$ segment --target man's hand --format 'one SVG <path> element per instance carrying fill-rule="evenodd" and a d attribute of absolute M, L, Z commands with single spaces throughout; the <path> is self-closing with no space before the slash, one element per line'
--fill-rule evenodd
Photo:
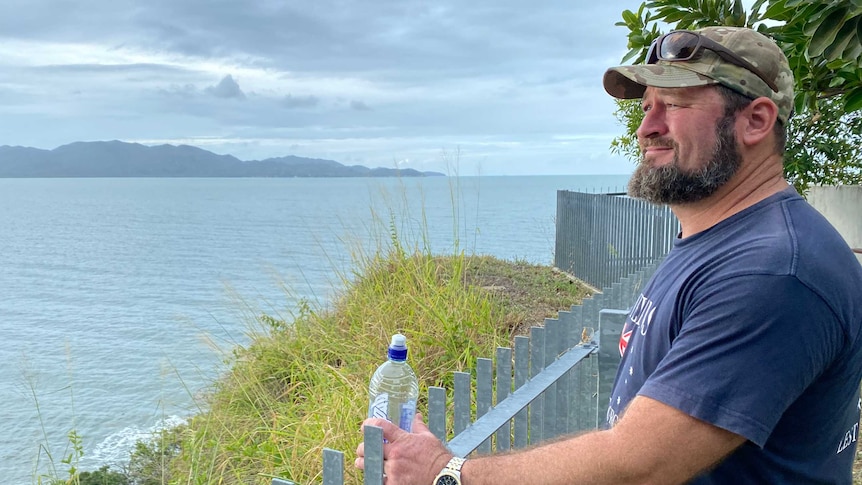
<path fill-rule="evenodd" d="M 436 475 L 445 467 L 452 455 L 446 448 L 431 432 L 423 421 L 421 414 L 417 414 L 412 425 L 412 432 L 406 432 L 394 424 L 382 419 L 371 418 L 364 421 L 362 426 L 374 426 L 382 428 L 385 442 L 383 446 L 384 468 L 384 474 L 386 478 L 386 485 L 400 485 L 431 484 Z M 356 468 L 364 470 L 364 442 L 359 444 L 356 451 L 357 457 L 354 463 Z"/>

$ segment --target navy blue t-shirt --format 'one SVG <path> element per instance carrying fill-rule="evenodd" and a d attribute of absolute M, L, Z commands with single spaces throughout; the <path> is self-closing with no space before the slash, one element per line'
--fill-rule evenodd
<path fill-rule="evenodd" d="M 647 396 L 747 439 L 746 443 L 715 467 L 693 481 L 697 484 L 802 483 L 850 484 L 862 402 L 859 395 L 862 362 L 862 267 L 835 229 L 791 188 L 767 199 L 702 232 L 678 241 L 646 286 L 629 314 L 620 342 L 622 358 L 608 412 L 609 425 L 613 425 L 636 394 Z"/>

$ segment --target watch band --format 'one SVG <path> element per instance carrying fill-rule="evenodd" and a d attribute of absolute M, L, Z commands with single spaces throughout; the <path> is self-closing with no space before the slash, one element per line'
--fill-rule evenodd
<path fill-rule="evenodd" d="M 451 485 L 461 485 L 460 475 L 460 471 L 466 459 L 455 456 L 453 456 L 442 470 L 437 475 L 434 480 L 434 485 Z"/>
<path fill-rule="evenodd" d="M 453 471 L 459 473 L 466 459 L 455 456 L 453 456 L 447 464 L 445 468 Z"/>

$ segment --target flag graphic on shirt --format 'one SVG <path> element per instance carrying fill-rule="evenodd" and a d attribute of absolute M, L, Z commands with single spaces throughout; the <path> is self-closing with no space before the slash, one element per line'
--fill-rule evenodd
<path fill-rule="evenodd" d="M 622 357 L 627 347 L 633 332 L 633 327 L 628 324 L 627 322 L 621 334 L 619 342 L 619 348 L 620 356 Z"/>

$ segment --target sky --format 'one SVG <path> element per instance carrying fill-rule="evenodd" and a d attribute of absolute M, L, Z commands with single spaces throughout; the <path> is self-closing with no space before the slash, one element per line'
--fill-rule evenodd
<path fill-rule="evenodd" d="M 77 141 L 120 140 L 148 145 L 185 144 L 250 161 L 292 155 L 377 167 L 410 168 L 462 175 L 628 174 L 634 163 L 609 151 L 610 142 L 624 130 L 613 116 L 615 104 L 602 88 L 601 77 L 608 66 L 618 65 L 626 50 L 626 28 L 615 26 L 624 8 L 636 9 L 640 3 L 573 0 L 514 1 L 510 0 L 371 0 L 363 2 L 328 0 L 293 2 L 266 0 L 4 0 L 0 6 L 0 144 L 51 149 Z"/>

